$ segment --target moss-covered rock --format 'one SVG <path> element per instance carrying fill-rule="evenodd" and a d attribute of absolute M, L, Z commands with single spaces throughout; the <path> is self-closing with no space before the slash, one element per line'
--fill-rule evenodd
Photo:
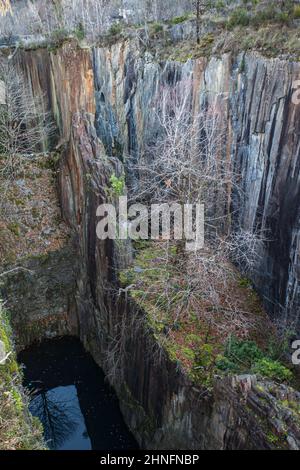
<path fill-rule="evenodd" d="M 18 364 L 16 358 L 12 336 L 12 332 L 7 315 L 0 301 L 0 340 L 4 346 L 7 358 L 0 364 L 0 450 L 42 450 L 46 448 L 42 435 L 42 428 L 39 421 L 31 416 L 28 410 L 28 402 L 25 391 L 22 386 L 22 374 Z"/>

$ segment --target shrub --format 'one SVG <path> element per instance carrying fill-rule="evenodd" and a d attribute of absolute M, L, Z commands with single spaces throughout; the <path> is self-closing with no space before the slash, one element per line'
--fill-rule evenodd
<path fill-rule="evenodd" d="M 293 376 L 292 372 L 280 363 L 278 361 L 274 361 L 268 358 L 263 358 L 256 363 L 253 368 L 253 372 L 262 376 L 265 377 L 282 382 L 290 382 Z"/>
<path fill-rule="evenodd" d="M 21 371 L 17 363 L 12 342 L 12 332 L 7 312 L 4 310 L 0 300 L 0 339 L 3 343 L 5 348 L 5 353 L 10 352 L 9 358 L 4 363 L 0 365 L 0 414 L 1 418 L 0 435 L 0 450 L 8 449 L 21 450 L 40 450 L 45 449 L 45 445 L 43 441 L 42 434 L 41 423 L 31 417 L 27 411 L 25 404 L 26 404 L 21 381 Z M 2 425 L 3 421 L 5 425 Z"/>
<path fill-rule="evenodd" d="M 278 11 L 278 9 L 274 3 L 273 3 L 262 10 L 256 13 L 256 15 L 251 19 L 251 23 L 258 26 L 266 23 L 273 22 L 288 23 L 290 20 L 291 15 L 291 11 Z"/>
<path fill-rule="evenodd" d="M 259 360 L 263 358 L 264 354 L 263 353 L 254 341 L 245 341 L 239 340 L 235 338 L 231 338 L 228 343 L 226 348 L 225 357 L 234 363 L 251 368 L 251 366 Z"/>
<path fill-rule="evenodd" d="M 281 382 L 288 382 L 292 379 L 293 375 L 291 371 L 278 361 L 272 359 L 260 349 L 254 341 L 245 341 L 235 338 L 231 338 L 227 345 L 224 356 L 219 355 L 216 361 L 216 366 L 220 371 L 235 373 L 245 373 L 243 372 L 258 374 L 269 379 Z"/>
<path fill-rule="evenodd" d="M 238 368 L 236 364 L 228 359 L 227 357 L 220 355 L 219 355 L 216 360 L 216 367 L 220 370 L 226 372 L 238 373 Z"/>
<path fill-rule="evenodd" d="M 217 10 L 221 10 L 225 8 L 225 4 L 223 0 L 218 0 L 216 3 L 216 8 Z"/>
<path fill-rule="evenodd" d="M 233 28 L 236 26 L 248 26 L 250 22 L 250 18 L 246 9 L 242 8 L 237 8 L 232 14 L 228 21 L 228 24 L 229 28 Z"/>
<path fill-rule="evenodd" d="M 18 224 L 19 223 L 14 222 L 10 222 L 12 223 L 8 224 L 8 228 L 15 236 L 19 237 L 20 235 L 20 228 Z"/>
<path fill-rule="evenodd" d="M 117 23 L 116 23 L 112 25 L 109 30 L 109 34 L 113 36 L 117 36 L 118 35 L 122 32 L 122 28 L 121 24 Z"/>
<path fill-rule="evenodd" d="M 153 23 L 152 26 L 152 30 L 154 33 L 158 33 L 162 31 L 163 31 L 163 27 L 162 24 L 158 23 Z"/>
<path fill-rule="evenodd" d="M 67 38 L 69 34 L 67 30 L 68 29 L 63 28 L 59 28 L 52 31 L 52 38 L 54 42 L 59 43 L 63 41 Z"/>
<path fill-rule="evenodd" d="M 290 17 L 288 13 L 286 12 L 282 12 L 278 14 L 277 15 L 276 19 L 281 23 L 289 23 L 290 19 Z"/>
<path fill-rule="evenodd" d="M 110 178 L 111 187 L 113 192 L 113 195 L 116 196 L 120 196 L 124 193 L 125 185 L 125 179 L 124 175 L 118 178 L 114 173 Z"/>
<path fill-rule="evenodd" d="M 245 288 L 250 288 L 252 287 L 252 283 L 251 282 L 248 278 L 242 277 L 239 281 L 239 286 Z M 244 64 L 241 64 L 241 69 L 245 68 L 244 67 Z M 245 63 L 244 59 L 243 57 L 243 60 Z"/>
<path fill-rule="evenodd" d="M 77 27 L 74 31 L 74 33 L 78 40 L 81 41 L 85 38 L 85 32 L 83 24 L 80 22 Z"/>
<path fill-rule="evenodd" d="M 213 352 L 213 346 L 210 344 L 204 344 L 197 350 L 196 355 L 196 360 L 197 366 L 199 366 L 203 368 L 206 368 L 212 365 L 214 359 Z"/>
<path fill-rule="evenodd" d="M 271 21 L 275 19 L 277 15 L 277 11 L 274 5 L 270 5 L 258 12 L 256 14 L 252 20 L 253 23 L 258 25 L 267 22 Z"/>
<path fill-rule="evenodd" d="M 186 15 L 178 16 L 171 19 L 170 22 L 172 25 L 176 25 L 184 22 L 188 20 L 189 19 L 189 15 L 187 13 Z"/>
<path fill-rule="evenodd" d="M 296 19 L 300 19 L 300 5 L 296 5 L 294 6 L 293 17 Z"/>

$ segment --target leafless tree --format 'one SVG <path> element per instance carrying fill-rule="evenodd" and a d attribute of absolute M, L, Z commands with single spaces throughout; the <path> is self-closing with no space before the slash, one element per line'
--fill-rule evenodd
<path fill-rule="evenodd" d="M 209 6 L 210 2 L 206 0 L 194 0 L 193 5 L 196 11 L 196 32 L 197 42 L 199 45 L 200 41 L 200 31 L 201 19 L 206 10 Z"/>
<path fill-rule="evenodd" d="M 219 240 L 220 244 L 223 248 L 228 258 L 234 262 L 244 274 L 251 275 L 259 264 L 260 258 L 264 245 L 268 240 L 267 234 L 259 230 L 249 230 L 242 228 L 238 230 L 234 231 L 228 236 L 222 240 Z"/>
<path fill-rule="evenodd" d="M 191 253 L 181 251 L 182 243 L 175 242 L 177 256 L 170 256 L 170 248 L 166 241 L 164 253 L 161 257 L 161 269 L 173 274 L 163 280 L 159 275 L 149 286 L 140 286 L 141 295 L 147 302 L 157 303 L 157 312 L 160 316 L 162 301 L 166 311 L 171 312 L 175 323 L 191 312 L 195 312 L 222 335 L 236 333 L 246 336 L 251 328 L 255 328 L 255 320 L 238 296 L 233 295 L 240 276 L 232 261 L 247 274 L 255 268 L 263 241 L 261 234 L 241 229 L 231 235 L 230 228 L 232 214 L 228 202 L 228 192 L 241 190 L 235 182 L 239 180 L 234 173 L 230 163 L 224 157 L 226 137 L 217 100 L 210 107 L 203 102 L 200 110 L 196 111 L 193 100 L 191 80 L 179 81 L 175 86 L 165 86 L 160 89 L 154 107 L 160 130 L 156 141 L 147 145 L 139 163 L 133 162 L 132 166 L 138 174 L 138 178 L 133 182 L 130 194 L 131 198 L 140 202 L 192 204 L 201 203 L 205 204 L 206 243 L 205 248 Z M 160 269 L 156 263 L 155 272 Z M 133 290 L 140 289 L 135 284 Z"/>
<path fill-rule="evenodd" d="M 6 175 L 13 176 L 15 172 L 19 168 L 23 160 L 33 153 L 42 151 L 49 137 L 53 131 L 53 126 L 49 115 L 44 109 L 42 97 L 33 97 L 30 88 L 26 85 L 22 76 L 12 64 L 2 64 L 0 71 L 0 78 L 4 99 L 0 105 L 0 145 L 1 173 Z"/>
<path fill-rule="evenodd" d="M 42 389 L 40 390 L 33 390 L 32 393 L 33 398 L 31 401 L 31 411 L 33 415 L 39 418 L 43 426 L 45 440 L 48 446 L 52 449 L 56 449 L 64 444 L 77 428 L 78 417 L 76 414 L 76 409 L 72 406 L 72 402 L 62 399 L 58 400 L 55 396 L 55 390 L 46 391 Z"/>
<path fill-rule="evenodd" d="M 154 104 L 155 111 L 159 124 L 160 134 L 156 142 L 146 147 L 144 154 L 138 163 L 132 162 L 132 168 L 139 174 L 131 189 L 131 195 L 141 200 L 161 203 L 198 204 L 205 203 L 206 215 L 206 223 L 211 226 L 212 231 L 221 221 L 225 224 L 227 214 L 226 209 L 228 188 L 231 188 L 234 184 L 233 174 L 230 163 L 225 163 L 222 157 L 222 147 L 224 143 L 224 131 L 217 103 L 197 113 L 192 108 L 192 81 L 188 79 L 173 87 L 169 86 L 161 88 Z"/>

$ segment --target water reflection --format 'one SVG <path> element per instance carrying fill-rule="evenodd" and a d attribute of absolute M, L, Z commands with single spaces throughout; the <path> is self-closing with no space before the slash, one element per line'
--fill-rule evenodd
<path fill-rule="evenodd" d="M 43 425 L 45 438 L 50 448 L 59 450 L 68 449 L 76 450 L 80 445 L 80 449 L 91 450 L 91 443 L 84 422 L 84 418 L 81 412 L 75 385 L 70 386 L 58 387 L 47 392 L 44 390 L 34 393 L 30 406 L 31 413 L 39 418 Z"/>
<path fill-rule="evenodd" d="M 24 364 L 25 385 L 31 390 L 31 398 L 30 409 L 33 415 L 39 417 L 44 427 L 44 435 L 50 448 L 58 450 L 109 450 L 136 449 L 137 445 L 134 439 L 126 427 L 119 409 L 118 401 L 112 389 L 105 383 L 103 373 L 94 362 L 90 355 L 85 352 L 79 341 L 73 338 L 65 338 L 58 340 L 46 341 L 40 345 L 28 349 L 19 355 L 19 361 Z"/>

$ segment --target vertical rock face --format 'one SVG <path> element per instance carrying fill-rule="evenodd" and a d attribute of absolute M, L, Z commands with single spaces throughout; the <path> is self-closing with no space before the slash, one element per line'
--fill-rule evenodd
<path fill-rule="evenodd" d="M 235 58 L 225 55 L 221 58 L 190 60 L 184 64 L 170 62 L 158 63 L 148 54 L 140 55 L 135 43 L 119 43 L 109 48 L 93 50 L 96 97 L 96 116 L 97 130 L 109 152 L 132 156 L 138 160 L 146 143 L 151 143 L 157 134 L 157 117 L 155 111 L 160 90 L 167 86 L 180 87 L 184 93 L 187 85 L 191 87 L 194 114 L 204 106 L 218 107 L 227 137 L 224 143 L 224 158 L 229 159 L 236 172 L 241 175 L 243 198 L 233 198 L 233 207 L 236 212 L 233 228 L 243 227 L 248 230 L 262 230 L 268 240 L 260 262 L 254 281 L 264 299 L 269 310 L 282 325 L 299 325 L 300 307 L 300 260 L 299 256 L 300 236 L 299 224 L 300 220 L 300 106 L 293 103 L 293 84 L 300 76 L 300 64 L 277 60 L 268 60 L 252 54 Z"/>
<path fill-rule="evenodd" d="M 234 123 L 233 157 L 241 172 L 245 194 L 241 207 L 240 220 L 245 227 L 252 229 L 256 226 L 266 231 L 266 236 L 270 239 L 267 250 L 262 254 L 262 260 L 256 282 L 262 294 L 268 299 L 271 311 L 284 323 L 295 321 L 299 325 L 300 305 L 300 251 L 300 106 L 293 103 L 293 83 L 300 75 L 300 65 L 276 60 L 266 61 L 261 58 L 245 57 L 246 73 L 238 83 L 237 93 L 233 105 L 233 116 L 238 117 Z"/>
<path fill-rule="evenodd" d="M 104 368 L 119 394 L 125 418 L 144 448 L 210 449 L 296 448 L 300 446 L 299 428 L 287 413 L 276 408 L 277 400 L 300 399 L 287 388 L 275 389 L 265 383 L 257 384 L 253 378 L 245 377 L 216 382 L 212 396 L 207 396 L 198 388 L 164 356 L 157 362 L 153 354 L 154 339 L 139 330 L 139 312 L 115 294 L 115 272 L 120 262 L 120 249 L 111 241 L 99 241 L 96 237 L 96 208 L 107 199 L 107 189 L 110 173 L 119 171 L 121 157 L 126 165 L 128 154 L 139 159 L 145 145 L 154 141 L 159 130 L 155 109 L 160 89 L 169 86 L 191 93 L 193 113 L 206 106 L 217 107 L 222 117 L 222 124 L 226 134 L 222 156 L 241 172 L 244 191 L 242 201 L 233 196 L 232 203 L 237 210 L 233 225 L 267 230 L 271 240 L 262 256 L 261 266 L 255 282 L 268 301 L 270 311 L 283 322 L 299 318 L 299 110 L 291 101 L 292 82 L 300 72 L 298 65 L 266 60 L 251 55 L 234 59 L 228 55 L 218 58 L 189 61 L 185 64 L 170 62 L 159 64 L 147 53 L 142 55 L 133 41 L 106 48 L 79 50 L 74 45 L 66 44 L 57 53 L 45 51 L 24 52 L 17 55 L 18 64 L 25 70 L 33 90 L 45 90 L 45 103 L 52 111 L 60 131 L 61 144 L 65 144 L 60 167 L 59 186 L 63 216 L 74 232 L 79 266 L 76 278 L 76 330 L 85 345 Z M 279 303 L 288 307 L 286 317 L 278 307 Z M 115 339 L 121 337 L 123 341 L 115 346 Z M 270 429 L 275 430 L 277 436 L 269 435 Z M 285 430 L 288 425 L 288 442 Z"/>
<path fill-rule="evenodd" d="M 50 52 L 46 49 L 40 49 L 32 51 L 19 51 L 14 58 L 15 65 L 21 69 L 27 78 L 33 93 L 38 96 L 43 96 L 46 109 L 51 111 L 57 125 L 61 139 L 59 143 L 60 144 L 69 142 L 72 125 L 72 115 L 77 112 L 84 111 L 95 115 L 94 87 L 92 58 L 89 50 L 82 49 L 78 48 L 74 42 L 70 41 L 64 43 L 62 47 L 56 49 Z"/>
<path fill-rule="evenodd" d="M 1 294 L 8 300 L 7 304 L 12 316 L 12 325 L 16 335 L 16 348 L 18 352 L 35 342 L 46 338 L 50 339 L 58 336 L 71 335 L 76 335 L 78 330 L 77 322 L 76 305 L 74 297 L 76 281 L 75 274 L 76 270 L 74 260 L 75 252 L 69 242 L 64 247 L 49 253 L 34 257 L 29 257 L 20 261 L 23 270 L 12 272 L 5 277 L 5 281 L 1 287 Z"/>
<path fill-rule="evenodd" d="M 45 50 L 19 52 L 15 60 L 26 73 L 34 93 L 44 94 L 46 107 L 52 110 L 60 132 L 60 145 L 69 142 L 72 117 L 74 113 L 83 111 L 96 116 L 95 124 L 97 132 L 108 154 L 126 160 L 128 156 L 137 160 L 143 152 L 144 147 L 155 139 L 159 130 L 156 110 L 161 90 L 167 87 L 177 87 L 180 93 L 191 93 L 192 107 L 195 116 L 203 106 L 217 108 L 222 118 L 222 124 L 226 137 L 223 148 L 223 158 L 230 161 L 236 173 L 240 174 L 243 197 L 232 197 L 235 214 L 233 229 L 240 227 L 252 230 L 262 230 L 268 240 L 265 250 L 261 254 L 260 265 L 253 279 L 271 313 L 282 325 L 299 324 L 300 308 L 300 261 L 299 257 L 300 191 L 300 121 L 299 116 L 300 105 L 293 103 L 293 84 L 300 76 L 300 64 L 275 59 L 270 60 L 251 54 L 234 58 L 227 54 L 219 58 L 190 60 L 183 64 L 176 62 L 159 63 L 148 53 L 141 54 L 136 41 L 118 43 L 110 47 L 80 50 L 72 41 L 52 53 Z"/>

